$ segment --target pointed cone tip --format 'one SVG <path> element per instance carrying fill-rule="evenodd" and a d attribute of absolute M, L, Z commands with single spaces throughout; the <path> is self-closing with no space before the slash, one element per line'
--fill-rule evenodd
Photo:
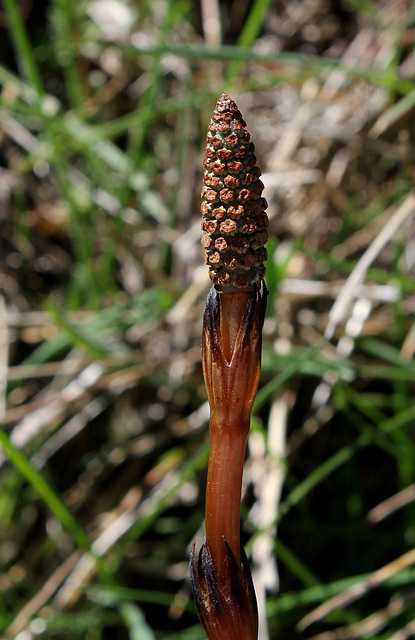
<path fill-rule="evenodd" d="M 238 111 L 238 108 L 236 104 L 228 94 L 223 91 L 217 102 L 216 107 L 216 111 L 222 112 L 227 111 Z"/>

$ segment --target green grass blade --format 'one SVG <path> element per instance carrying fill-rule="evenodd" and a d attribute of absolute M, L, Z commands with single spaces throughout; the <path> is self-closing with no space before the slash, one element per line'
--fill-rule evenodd
<path fill-rule="evenodd" d="M 179 632 L 167 635 L 163 635 L 159 640 L 206 640 L 206 635 L 203 630 L 203 627 L 199 624 L 193 626 Z"/>
<path fill-rule="evenodd" d="M 300 559 L 295 553 L 278 538 L 276 538 L 274 544 L 275 553 L 280 560 L 294 576 L 295 576 L 303 583 L 305 587 L 309 587 L 321 584 L 321 582 Z"/>
<path fill-rule="evenodd" d="M 44 94 L 44 91 L 39 71 L 35 62 L 31 45 L 25 27 L 23 23 L 19 6 L 17 0 L 4 0 L 4 4 L 8 17 L 11 29 L 18 54 L 27 79 L 36 91 L 39 103 Z"/>
<path fill-rule="evenodd" d="M 266 607 L 268 616 L 272 616 L 307 605 L 313 605 L 332 597 L 361 582 L 367 580 L 368 574 L 362 575 L 355 575 L 323 585 L 316 585 L 301 591 L 282 594 L 274 598 L 268 598 Z M 406 569 L 405 568 L 393 575 L 384 582 L 384 586 L 391 589 L 395 589 L 400 586 L 412 584 L 415 579 L 415 568 Z"/>
<path fill-rule="evenodd" d="M 322 481 L 342 465 L 348 461 L 358 449 L 365 445 L 369 442 L 369 438 L 365 435 L 359 438 L 353 445 L 345 446 L 324 462 L 316 469 L 312 472 L 289 493 L 285 500 L 281 503 L 277 520 L 279 520 L 292 508 L 296 505 L 315 487 Z"/>
<path fill-rule="evenodd" d="M 27 481 L 33 489 L 72 537 L 78 546 L 85 552 L 90 552 L 91 544 L 88 536 L 72 513 L 45 479 L 32 465 L 25 455 L 11 443 L 5 431 L 0 428 L 0 443 L 6 456 L 17 470 Z"/>
<path fill-rule="evenodd" d="M 283 51 L 275 53 L 262 53 L 254 52 L 251 47 L 224 45 L 215 49 L 200 46 L 184 44 L 174 45 L 165 43 L 161 46 L 150 48 L 142 48 L 129 45 L 122 47 L 122 51 L 130 55 L 139 54 L 147 56 L 160 55 L 169 53 L 191 59 L 236 60 L 273 63 L 312 71 L 315 75 L 322 74 L 326 75 L 333 71 L 340 71 L 345 73 L 348 77 L 362 79 L 392 91 L 398 91 L 406 95 L 415 88 L 412 81 L 400 78 L 395 72 L 388 69 L 380 71 L 375 69 L 362 67 L 348 67 L 338 62 L 317 56 L 305 55 L 300 53 Z"/>
<path fill-rule="evenodd" d="M 0 84 L 9 87 L 17 97 L 25 101 L 30 105 L 35 105 L 38 96 L 33 87 L 6 68 L 0 64 Z"/>
<path fill-rule="evenodd" d="M 70 343 L 75 347 L 79 347 L 84 351 L 95 358 L 102 359 L 109 355 L 111 351 L 103 346 L 101 343 L 89 336 L 83 331 L 73 326 L 66 318 L 64 314 L 50 303 L 45 306 L 46 311 L 48 311 L 54 323 L 67 338 Z"/>
<path fill-rule="evenodd" d="M 64 61 L 63 67 L 69 100 L 72 108 L 78 109 L 82 104 L 84 100 L 84 90 L 82 80 L 78 66 L 78 57 L 76 49 L 77 34 L 76 36 L 75 14 L 77 7 L 77 3 L 71 2 L 71 0 L 54 0 L 53 16 L 52 20 L 56 30 L 55 39 L 55 44 L 58 60 Z"/>
<path fill-rule="evenodd" d="M 256 0 L 253 5 L 242 29 L 237 41 L 237 45 L 243 47 L 251 47 L 255 41 L 260 31 L 266 16 L 267 11 L 272 3 L 272 0 Z M 230 85 L 240 73 L 242 65 L 242 61 L 236 60 L 231 62 L 226 75 L 226 80 Z"/>
<path fill-rule="evenodd" d="M 131 531 L 131 538 L 136 540 L 140 538 L 156 519 L 165 509 L 169 504 L 172 498 L 183 484 L 189 480 L 202 468 L 207 464 L 209 449 L 209 443 L 206 443 L 198 449 L 182 467 L 176 479 L 171 484 L 158 498 L 145 514 L 141 517 Z"/>
<path fill-rule="evenodd" d="M 281 373 L 266 384 L 258 391 L 254 405 L 253 412 L 257 411 L 265 404 L 272 394 L 276 392 L 282 385 L 294 375 L 299 372 L 306 363 L 311 361 L 321 350 L 326 341 L 323 338 L 319 343 L 309 350 L 305 350 L 299 357 L 292 360 L 292 362 L 287 365 Z"/>
<path fill-rule="evenodd" d="M 155 636 L 149 626 L 148 626 L 142 613 L 135 603 L 131 602 L 122 602 L 119 606 L 120 612 L 129 630 L 130 640 L 155 640 Z"/>

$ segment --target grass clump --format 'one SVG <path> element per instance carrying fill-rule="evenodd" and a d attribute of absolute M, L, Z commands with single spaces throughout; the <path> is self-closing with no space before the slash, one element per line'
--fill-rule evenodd
<path fill-rule="evenodd" d="M 0 636 L 10 638 L 203 638 L 190 595 L 187 561 L 190 544 L 203 521 L 208 412 L 200 361 L 202 306 L 209 286 L 201 251 L 199 202 L 205 129 L 217 98 L 224 90 L 234 98 L 249 122 L 269 201 L 270 235 L 266 281 L 270 293 L 263 340 L 263 370 L 245 462 L 242 541 L 250 555 L 260 608 L 260 626 L 273 638 L 291 638 L 300 628 L 305 638 L 368 637 L 396 640 L 413 634 L 414 453 L 414 339 L 413 73 L 412 10 L 402 3 L 268 3 L 218 3 L 217 20 L 207 20 L 206 3 L 104 1 L 29 3 L 6 0 L 2 16 L 0 122 L 1 149 L 0 228 L 0 402 L 2 451 L 0 461 Z"/>

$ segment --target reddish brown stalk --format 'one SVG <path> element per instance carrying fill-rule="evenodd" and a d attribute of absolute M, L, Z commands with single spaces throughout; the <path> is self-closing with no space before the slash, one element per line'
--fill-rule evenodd
<path fill-rule="evenodd" d="M 240 504 L 243 468 L 246 444 L 250 423 L 250 414 L 258 383 L 259 367 L 252 383 L 253 393 L 247 394 L 246 382 L 242 379 L 242 384 L 234 377 L 221 391 L 225 403 L 225 412 L 221 400 L 217 398 L 212 401 L 211 405 L 209 462 L 206 495 L 206 538 L 212 559 L 220 576 L 225 572 L 226 551 L 223 540 L 226 540 L 236 560 L 240 564 Z M 248 291 L 228 293 L 219 292 L 218 296 L 220 307 L 219 330 L 219 343 L 228 373 L 233 369 L 243 366 L 243 362 L 237 362 L 235 356 L 238 338 L 243 330 L 242 322 L 252 293 Z M 230 403 L 234 405 L 231 413 L 227 410 Z M 205 377 L 209 379 L 209 374 L 205 368 Z M 220 374 L 218 369 L 213 375 Z"/>
<path fill-rule="evenodd" d="M 240 503 L 243 467 L 251 413 L 260 375 L 261 340 L 267 293 L 263 278 L 268 219 L 265 213 L 266 201 L 261 195 L 263 188 L 250 137 L 237 106 L 226 94 L 221 94 L 208 130 L 205 164 L 204 185 L 202 192 L 203 233 L 202 242 L 211 279 L 214 284 L 207 297 L 204 315 L 202 361 L 211 414 L 210 421 L 210 447 L 206 499 L 206 540 L 197 559 L 193 547 L 190 566 L 194 595 L 199 615 L 209 640 L 256 640 L 258 626 L 256 600 L 248 563 L 240 542 Z"/>
<path fill-rule="evenodd" d="M 239 429 L 231 433 L 218 424 L 210 421 L 210 446 L 206 496 L 206 540 L 219 577 L 223 578 L 226 568 L 226 553 L 224 542 L 226 540 L 238 564 L 240 563 L 240 504 L 242 480 L 242 475 L 249 424 L 239 425 Z"/>

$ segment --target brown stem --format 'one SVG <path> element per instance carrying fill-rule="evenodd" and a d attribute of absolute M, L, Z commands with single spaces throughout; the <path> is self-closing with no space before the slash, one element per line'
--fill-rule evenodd
<path fill-rule="evenodd" d="M 264 282 L 268 218 L 265 213 L 266 201 L 261 195 L 264 186 L 259 179 L 260 173 L 244 120 L 236 104 L 225 94 L 221 94 L 208 129 L 202 202 L 202 243 L 213 286 L 207 296 L 203 319 L 202 363 L 210 410 L 210 448 L 206 497 L 206 538 L 197 559 L 193 547 L 190 564 L 192 586 L 199 615 L 209 640 L 257 640 L 258 619 L 255 595 L 248 563 L 240 542 L 240 505 L 243 467 L 251 413 L 259 381 L 261 354 L 261 339 L 267 292 Z"/>
<path fill-rule="evenodd" d="M 206 497 L 206 540 L 214 564 L 219 576 L 224 575 L 227 565 L 227 558 L 224 540 L 225 539 L 239 565 L 240 562 L 240 506 L 242 477 L 246 443 L 249 430 L 250 407 L 245 407 L 247 397 L 242 397 L 237 411 L 232 412 L 222 411 L 223 406 L 228 407 L 232 396 L 239 392 L 237 384 L 230 388 L 224 383 L 223 393 L 218 406 L 211 407 L 210 433 L 210 448 Z M 227 364 L 224 368 L 245 367 L 243 362 L 232 362 L 240 330 L 245 331 L 243 320 L 252 292 L 246 291 L 219 292 L 220 298 L 220 347 Z"/>
<path fill-rule="evenodd" d="M 249 423 L 245 425 L 238 425 L 237 429 L 222 429 L 220 425 L 210 424 L 210 447 L 206 497 L 206 540 L 216 569 L 219 575 L 224 574 L 227 565 L 226 560 L 225 538 L 239 565 L 240 562 L 240 508 L 242 477 L 246 443 L 249 427 Z"/>

